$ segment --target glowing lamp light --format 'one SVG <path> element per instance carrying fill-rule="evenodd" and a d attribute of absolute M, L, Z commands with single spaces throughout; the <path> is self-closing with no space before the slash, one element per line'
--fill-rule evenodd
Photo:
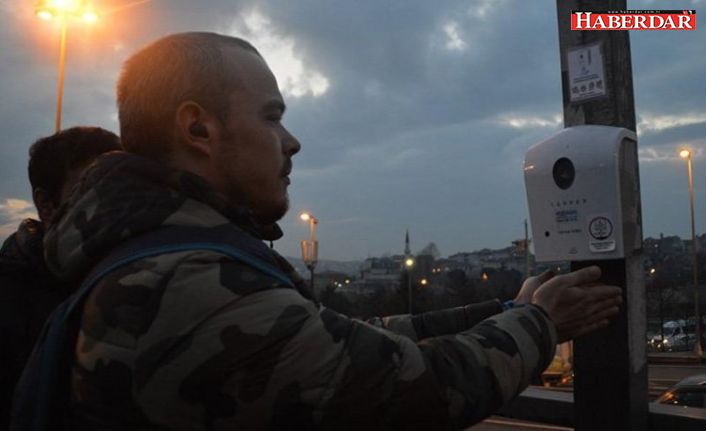
<path fill-rule="evenodd" d="M 74 11 L 78 9 L 81 5 L 82 1 L 80 0 L 49 0 L 44 2 L 52 6 L 58 10 L 69 11 Z"/>
<path fill-rule="evenodd" d="M 411 268 L 414 264 L 414 260 L 410 258 L 409 258 L 405 260 L 405 265 L 409 268 Z"/>
<path fill-rule="evenodd" d="M 89 1 L 85 0 L 39 0 L 35 7 L 36 14 L 41 18 L 47 20 L 59 16 L 66 16 L 83 17 L 85 21 L 93 22 L 97 19 L 97 15 L 92 9 Z"/>
<path fill-rule="evenodd" d="M 691 154 L 691 152 L 687 149 L 682 149 L 679 154 L 681 158 L 687 159 L 690 158 Z"/>
<path fill-rule="evenodd" d="M 309 221 L 311 219 L 311 215 L 308 213 L 303 213 L 300 215 L 300 219 L 304 221 Z"/>
<path fill-rule="evenodd" d="M 98 20 L 98 16 L 94 11 L 90 10 L 87 11 L 83 13 L 83 20 L 89 23 L 93 23 L 97 21 Z"/>
<path fill-rule="evenodd" d="M 423 285 L 427 285 L 428 282 L 426 278 L 422 278 L 424 279 L 421 279 L 420 283 Z"/>
<path fill-rule="evenodd" d="M 51 11 L 44 9 L 40 10 L 37 10 L 36 14 L 40 19 L 45 20 L 50 20 L 55 17 L 54 16 Z"/>

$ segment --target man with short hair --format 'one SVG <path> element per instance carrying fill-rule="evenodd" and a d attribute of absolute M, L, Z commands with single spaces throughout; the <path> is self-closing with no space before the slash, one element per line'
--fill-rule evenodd
<path fill-rule="evenodd" d="M 59 207 L 66 199 L 83 170 L 98 156 L 107 152 L 121 149 L 119 139 L 115 134 L 97 127 L 75 127 L 38 140 L 30 147 L 29 174 L 33 198 L 40 220 L 26 219 L 22 221 L 17 231 L 5 240 L 0 251 L 0 429 L 6 429 L 13 388 L 47 317 L 56 306 L 67 297 L 70 291 L 68 286 L 55 278 L 47 269 L 44 260 L 42 243 L 44 230 L 50 226 Z"/>
<path fill-rule="evenodd" d="M 238 253 L 171 247 L 165 253 L 148 255 L 100 277 L 84 303 L 71 376 L 73 429 L 171 429 L 178 430 L 251 429 L 443 429 L 464 427 L 483 419 L 516 395 L 551 362 L 556 343 L 606 325 L 620 303 L 620 288 L 595 283 L 601 274 L 597 267 L 538 281 L 522 295 L 526 304 L 503 312 L 499 305 L 480 310 L 468 306 L 421 315 L 377 319 L 376 325 L 350 319 L 316 303 L 288 262 L 261 242 L 282 236 L 276 223 L 287 211 L 292 158 L 300 149 L 300 143 L 281 123 L 285 107 L 274 76 L 256 49 L 243 40 L 207 33 L 181 33 L 158 40 L 127 60 L 117 87 L 122 141 L 128 153 L 108 156 L 92 167 L 70 200 L 71 208 L 46 236 L 47 258 L 54 272 L 78 283 L 107 254 L 138 238 L 180 228 L 197 229 L 206 237 L 224 237 Z"/>

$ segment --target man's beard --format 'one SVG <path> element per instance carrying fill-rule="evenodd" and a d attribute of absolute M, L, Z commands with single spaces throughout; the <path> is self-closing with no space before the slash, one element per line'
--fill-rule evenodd
<path fill-rule="evenodd" d="M 269 225 L 275 223 L 284 217 L 289 208 L 289 199 L 287 194 L 282 205 L 272 205 L 271 208 L 265 208 L 258 211 L 252 206 L 248 208 L 250 211 L 251 216 L 258 224 L 265 225 Z M 261 207 L 264 205 L 259 205 L 257 206 Z"/>

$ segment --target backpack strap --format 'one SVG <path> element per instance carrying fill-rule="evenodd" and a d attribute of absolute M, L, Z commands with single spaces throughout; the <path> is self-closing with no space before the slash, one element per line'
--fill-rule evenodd
<path fill-rule="evenodd" d="M 296 287 L 291 279 L 279 268 L 271 252 L 263 242 L 256 239 L 235 226 L 228 224 L 211 228 L 188 226 L 169 226 L 134 237 L 119 245 L 105 257 L 89 272 L 77 293 L 72 305 L 67 313 L 71 313 L 76 306 L 81 305 L 96 283 L 110 272 L 136 261 L 149 257 L 184 251 L 208 250 L 224 254 L 278 280 L 289 287 Z"/>
<path fill-rule="evenodd" d="M 48 319 L 16 389 L 12 430 L 21 431 L 29 430 L 36 431 L 56 430 L 69 427 L 70 374 L 84 303 L 98 282 L 112 271 L 148 257 L 184 251 L 209 250 L 228 256 L 280 281 L 286 286 L 297 288 L 291 279 L 280 269 L 272 253 L 265 244 L 233 225 L 228 224 L 211 228 L 205 227 L 169 226 L 137 236 L 124 242 L 110 252 L 90 271 L 77 291 L 57 308 Z"/>

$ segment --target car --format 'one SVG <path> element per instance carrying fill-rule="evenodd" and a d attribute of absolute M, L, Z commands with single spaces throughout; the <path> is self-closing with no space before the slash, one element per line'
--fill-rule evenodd
<path fill-rule="evenodd" d="M 677 383 L 662 394 L 654 403 L 680 406 L 696 408 L 706 408 L 706 374 L 700 374 L 687 377 Z"/>
<path fill-rule="evenodd" d="M 695 331 L 695 324 L 681 320 L 669 321 L 663 325 L 664 339 L 663 341 L 661 334 L 656 334 L 649 338 L 648 344 L 648 348 L 652 351 L 672 352 L 673 351 L 689 351 L 693 349 L 696 340 Z"/>

